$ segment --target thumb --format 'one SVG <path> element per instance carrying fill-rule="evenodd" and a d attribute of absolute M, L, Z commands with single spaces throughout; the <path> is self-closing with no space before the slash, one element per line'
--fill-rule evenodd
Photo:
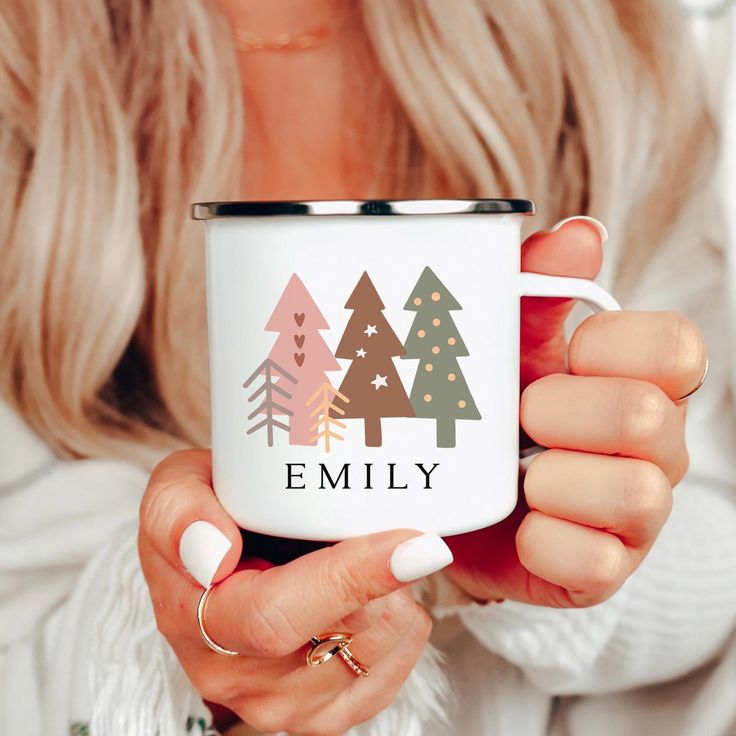
<path fill-rule="evenodd" d="M 241 557 L 243 545 L 239 528 L 218 501 L 212 488 L 211 455 L 209 450 L 196 449 L 174 452 L 154 469 L 140 506 L 140 533 L 147 538 L 153 548 L 178 572 L 188 574 L 204 588 L 229 576 L 236 568 Z"/>
<path fill-rule="evenodd" d="M 602 266 L 602 246 L 608 238 L 604 225 L 592 218 L 580 216 L 563 220 L 549 230 L 536 232 L 522 243 L 521 270 L 552 275 L 594 279 Z M 523 297 L 521 311 L 521 390 L 542 376 L 557 372 L 565 372 L 565 356 L 567 348 L 564 330 L 565 321 L 576 300 L 564 298 Z"/>
<path fill-rule="evenodd" d="M 215 641 L 225 641 L 239 652 L 252 656 L 285 656 L 298 648 L 316 632 L 327 630 L 337 622 L 358 613 L 372 602 L 408 586 L 413 581 L 442 569 L 454 561 L 451 549 L 438 534 L 407 528 L 399 528 L 346 539 L 261 572 L 241 571 L 223 581 L 208 615 L 208 630 Z"/>

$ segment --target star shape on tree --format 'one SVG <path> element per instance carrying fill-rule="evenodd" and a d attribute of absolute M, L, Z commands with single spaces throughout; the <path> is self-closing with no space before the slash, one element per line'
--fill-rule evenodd
<path fill-rule="evenodd" d="M 358 357 L 365 358 L 367 353 L 362 347 L 360 349 L 356 350 L 356 356 Z"/>
<path fill-rule="evenodd" d="M 363 332 L 369 337 L 373 335 L 373 334 L 377 334 L 377 329 L 376 325 L 372 325 L 368 324 L 366 330 Z"/>
<path fill-rule="evenodd" d="M 387 376 L 381 376 L 378 374 L 376 374 L 376 378 L 372 381 L 370 383 L 375 386 L 376 391 L 381 387 L 387 387 Z"/>

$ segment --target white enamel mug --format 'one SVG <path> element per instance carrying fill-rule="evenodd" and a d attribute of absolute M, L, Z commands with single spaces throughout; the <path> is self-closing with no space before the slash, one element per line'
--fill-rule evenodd
<path fill-rule="evenodd" d="M 521 219 L 535 212 L 530 200 L 480 200 L 434 200 L 199 203 L 193 206 L 193 218 L 205 221 L 212 423 L 213 483 L 218 500 L 241 528 L 292 539 L 334 541 L 392 528 L 407 527 L 447 536 L 486 527 L 506 518 L 516 506 L 519 465 L 520 298 L 524 296 L 571 297 L 585 301 L 593 310 L 619 309 L 615 299 L 592 281 L 520 272 Z"/>

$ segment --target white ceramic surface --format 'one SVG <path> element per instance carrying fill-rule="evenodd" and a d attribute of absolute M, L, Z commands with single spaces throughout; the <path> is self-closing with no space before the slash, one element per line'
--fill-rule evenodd
<path fill-rule="evenodd" d="M 591 281 L 520 273 L 520 214 L 420 214 L 396 216 L 313 216 L 229 217 L 206 220 L 206 236 L 214 488 L 220 502 L 241 527 L 270 535 L 309 540 L 337 540 L 390 528 L 408 527 L 447 536 L 485 527 L 504 519 L 516 505 L 518 472 L 519 348 L 520 296 L 571 296 L 583 299 L 595 309 L 618 309 L 615 300 Z M 344 439 L 331 438 L 329 453 L 323 436 L 316 445 L 290 443 L 291 432 L 272 424 L 272 447 L 267 426 L 247 432 L 268 417 L 261 411 L 248 420 L 267 392 L 248 399 L 268 381 L 265 374 L 253 375 L 268 356 L 295 379 L 313 359 L 332 369 L 323 374 L 338 391 L 354 361 L 374 360 L 378 336 L 370 326 L 387 329 L 380 319 L 366 320 L 363 357 L 332 359 L 350 320 L 369 313 L 344 307 L 365 271 L 383 303 L 382 315 L 401 343 L 406 343 L 419 313 L 404 306 L 427 309 L 425 321 L 454 298 L 462 308 L 442 312 L 437 334 L 443 337 L 436 363 L 446 374 L 420 377 L 430 392 L 464 402 L 456 392 L 464 379 L 470 396 L 465 409 L 477 408 L 480 419 L 454 418 L 455 446 L 438 447 L 437 419 L 421 417 L 382 417 L 380 446 L 366 446 L 365 419 L 335 416 L 346 428 L 330 427 Z M 370 413 L 389 389 L 399 405 L 407 406 L 414 381 L 433 359 L 422 342 L 423 359 L 388 356 L 396 371 L 379 370 L 369 385 L 365 374 L 346 382 L 357 397 L 351 406 L 336 400 L 341 408 Z M 284 378 L 271 382 L 271 399 L 288 408 L 296 385 Z M 444 314 L 450 317 L 469 354 L 451 357 Z M 422 274 L 419 292 L 436 277 L 442 283 L 415 305 L 411 299 Z M 303 297 L 302 284 L 329 326 L 323 330 L 312 306 L 294 307 Z M 463 377 L 447 381 L 449 364 L 458 366 Z M 346 342 L 354 350 L 357 323 L 353 322 Z M 276 413 L 271 419 L 285 426 L 295 418 Z M 264 330 L 283 295 L 284 300 L 271 325 L 280 330 Z M 292 396 L 282 398 L 274 384 Z M 434 341 L 431 328 L 422 340 Z M 318 411 L 313 421 L 326 418 Z"/>

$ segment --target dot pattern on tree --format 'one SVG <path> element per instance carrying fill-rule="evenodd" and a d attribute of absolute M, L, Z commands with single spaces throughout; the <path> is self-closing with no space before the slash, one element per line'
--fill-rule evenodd
<path fill-rule="evenodd" d="M 476 420 L 481 418 L 457 359 L 469 356 L 469 352 L 449 312 L 463 309 L 460 304 L 430 268 L 425 267 L 403 309 L 414 311 L 416 315 L 404 346 L 406 351 L 401 359 L 416 359 L 420 361 L 411 391 L 410 398 L 417 417 L 435 419 L 437 423 L 437 447 L 454 447 L 456 443 L 455 421 L 459 419 Z"/>

